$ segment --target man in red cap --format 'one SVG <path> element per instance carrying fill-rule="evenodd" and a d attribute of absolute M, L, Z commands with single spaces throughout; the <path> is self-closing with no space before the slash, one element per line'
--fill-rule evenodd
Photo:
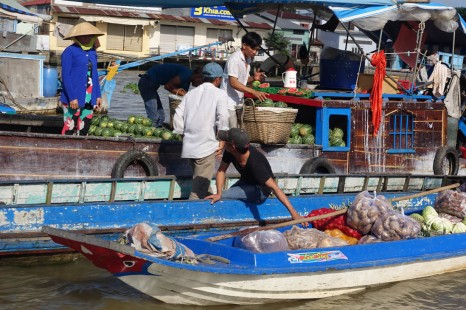
<path fill-rule="evenodd" d="M 247 133 L 244 129 L 236 128 L 232 128 L 228 131 L 222 130 L 218 130 L 218 139 L 225 142 L 225 151 L 216 175 L 216 183 L 217 193 L 206 197 L 212 200 L 212 204 L 222 198 L 239 199 L 244 201 L 261 204 L 268 198 L 272 192 L 288 210 L 294 220 L 303 218 L 294 208 L 286 196 L 274 180 L 274 175 L 270 165 L 266 157 L 255 148 L 250 146 L 250 139 Z M 241 175 L 240 180 L 227 190 L 223 191 L 226 171 L 231 163 L 232 163 Z M 302 224 L 307 227 L 307 222 Z"/>

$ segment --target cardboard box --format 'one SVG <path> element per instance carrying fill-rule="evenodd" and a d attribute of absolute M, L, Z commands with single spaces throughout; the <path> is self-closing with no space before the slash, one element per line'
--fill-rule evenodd
<path fill-rule="evenodd" d="M 373 82 L 373 74 L 371 74 L 361 73 L 360 75 L 359 73 L 358 86 L 358 91 L 361 92 L 365 91 L 369 92 L 372 88 Z M 395 94 L 399 91 L 397 91 L 398 86 L 397 85 L 393 80 L 388 77 L 385 77 L 384 80 L 382 88 L 382 92 L 385 94 Z M 398 81 L 398 77 L 395 76 L 391 77 L 397 81 Z"/>

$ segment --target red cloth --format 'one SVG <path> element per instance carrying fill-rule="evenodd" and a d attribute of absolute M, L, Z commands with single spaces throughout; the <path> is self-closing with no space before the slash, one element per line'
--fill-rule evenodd
<path fill-rule="evenodd" d="M 376 67 L 373 80 L 373 85 L 372 90 L 370 96 L 370 100 L 372 113 L 373 135 L 376 137 L 380 126 L 381 119 L 382 103 L 382 89 L 383 83 L 386 73 L 386 59 L 384 51 L 381 51 L 373 54 L 371 60 L 371 64 Z"/>

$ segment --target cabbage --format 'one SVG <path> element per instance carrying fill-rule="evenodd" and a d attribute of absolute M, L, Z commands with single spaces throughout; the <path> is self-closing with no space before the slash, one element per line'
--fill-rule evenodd
<path fill-rule="evenodd" d="M 436 210 L 431 206 L 427 206 L 423 209 L 422 214 L 422 215 L 426 222 L 430 222 L 433 218 L 437 218 L 438 216 L 438 214 Z"/>
<path fill-rule="evenodd" d="M 464 223 L 460 222 L 455 224 L 454 224 L 452 229 L 452 233 L 462 233 L 466 232 L 466 225 Z"/>
<path fill-rule="evenodd" d="M 424 221 L 424 217 L 421 215 L 417 213 L 413 213 L 409 216 L 420 224 L 422 224 Z"/>
<path fill-rule="evenodd" d="M 452 223 L 447 219 L 445 218 L 435 217 L 428 221 L 427 220 L 427 225 L 433 230 L 436 232 L 441 232 L 445 234 L 447 234 L 451 233 L 453 227 L 453 223 Z"/>
<path fill-rule="evenodd" d="M 462 223 L 466 225 L 466 218 L 464 218 L 462 222 Z"/>

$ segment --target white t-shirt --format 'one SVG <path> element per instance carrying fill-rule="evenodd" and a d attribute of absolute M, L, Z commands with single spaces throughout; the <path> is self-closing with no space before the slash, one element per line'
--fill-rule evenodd
<path fill-rule="evenodd" d="M 224 77 L 220 88 L 226 90 L 229 99 L 228 102 L 228 110 L 235 110 L 236 107 L 241 101 L 244 96 L 243 92 L 237 91 L 230 85 L 229 80 L 230 76 L 236 77 L 241 84 L 246 85 L 249 77 L 250 67 L 249 61 L 245 59 L 244 55 L 241 50 L 237 50 L 237 51 L 230 55 L 226 63 L 224 70 Z"/>
<path fill-rule="evenodd" d="M 199 86 L 189 91 L 184 97 L 176 109 L 173 120 L 174 132 L 180 134 L 184 134 L 181 158 L 191 158 L 196 159 L 203 158 L 213 153 L 218 149 L 219 143 L 217 139 L 217 130 L 228 130 L 228 120 L 229 114 L 227 108 L 227 103 L 228 99 L 225 91 L 218 88 L 208 81 Z"/>

